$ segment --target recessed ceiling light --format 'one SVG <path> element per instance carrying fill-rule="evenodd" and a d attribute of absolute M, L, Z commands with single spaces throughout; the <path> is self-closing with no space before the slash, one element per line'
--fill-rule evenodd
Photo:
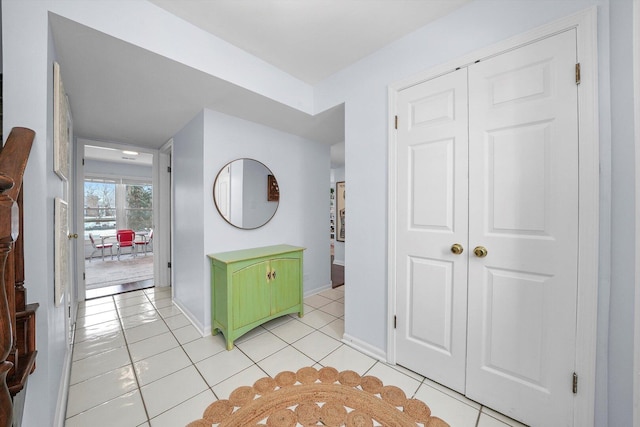
<path fill-rule="evenodd" d="M 139 153 L 134 151 L 123 150 L 122 152 L 123 154 L 132 155 L 139 155 Z"/>
<path fill-rule="evenodd" d="M 85 147 L 91 149 L 109 150 L 110 151 L 117 151 L 116 149 L 107 147 L 97 146 L 86 145 Z"/>

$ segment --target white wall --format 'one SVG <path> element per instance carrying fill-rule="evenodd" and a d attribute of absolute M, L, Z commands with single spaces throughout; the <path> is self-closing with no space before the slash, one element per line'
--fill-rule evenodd
<path fill-rule="evenodd" d="M 638 225 L 634 222 L 635 200 L 634 180 L 635 176 L 634 119 L 640 111 L 634 111 L 633 84 L 633 27 L 632 23 L 633 11 L 633 0 L 611 0 L 610 7 L 611 119 L 611 293 L 610 305 L 608 364 L 609 412 L 608 425 L 632 425 L 633 405 L 633 349 L 634 288 L 635 266 L 635 229 Z"/>
<path fill-rule="evenodd" d="M 208 277 L 203 269 L 205 236 L 203 232 L 203 224 L 209 219 L 205 217 L 205 207 L 212 198 L 213 185 L 209 195 L 205 195 L 204 188 L 205 171 L 211 166 L 203 161 L 205 130 L 205 116 L 202 111 L 173 138 L 173 158 L 172 176 L 174 187 L 173 246 L 173 258 L 172 262 L 174 299 L 189 315 L 201 330 L 209 323 L 207 295 L 206 289 L 208 281 Z"/>
<path fill-rule="evenodd" d="M 631 425 L 632 340 L 633 296 L 634 219 L 632 214 L 634 199 L 633 185 L 635 173 L 633 165 L 633 106 L 631 68 L 631 0 L 556 0 L 550 8 L 550 2 L 523 0 L 476 0 L 470 4 L 382 49 L 316 86 L 316 111 L 345 101 L 346 162 L 349 166 L 345 178 L 349 186 L 349 237 L 345 244 L 349 285 L 345 289 L 345 333 L 384 355 L 386 347 L 387 303 L 387 191 L 387 146 L 388 132 L 387 89 L 389 85 L 481 48 L 595 5 L 598 12 L 599 97 L 601 161 L 600 192 L 600 242 L 596 401 L 596 426 Z"/>
<path fill-rule="evenodd" d="M 56 308 L 53 303 L 53 246 L 53 208 L 55 196 L 66 197 L 63 183 L 53 172 L 52 141 L 53 127 L 50 119 L 53 115 L 52 62 L 55 58 L 55 52 L 49 38 L 46 9 L 39 7 L 34 9 L 28 2 L 14 1 L 2 1 L 3 63 L 3 132 L 6 137 L 12 127 L 19 126 L 31 128 L 36 134 L 25 174 L 24 185 L 24 209 L 25 285 L 27 289 L 27 303 L 39 302 L 40 306 L 37 312 L 36 335 L 38 354 L 36 370 L 29 379 L 23 422 L 24 426 L 51 425 L 56 413 L 56 406 L 60 385 L 63 381 L 66 352 L 64 306 Z"/>
<path fill-rule="evenodd" d="M 330 286 L 329 238 L 326 229 L 328 202 L 326 195 L 326 183 L 329 179 L 329 147 L 266 127 L 209 110 L 205 111 L 174 137 L 174 170 L 175 199 L 174 274 L 174 285 L 175 300 L 205 332 L 210 333 L 210 265 L 206 254 L 285 243 L 307 248 L 304 252 L 304 294 L 310 294 Z M 251 158 L 263 162 L 275 175 L 280 187 L 280 202 L 274 217 L 263 227 L 253 230 L 242 230 L 228 224 L 216 210 L 212 195 L 215 178 L 221 168 L 229 162 L 239 158 Z"/>

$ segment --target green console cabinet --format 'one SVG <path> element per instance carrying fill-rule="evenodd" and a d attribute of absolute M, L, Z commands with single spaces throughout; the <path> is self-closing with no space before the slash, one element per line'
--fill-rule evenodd
<path fill-rule="evenodd" d="M 231 350 L 236 339 L 257 326 L 282 315 L 296 313 L 301 317 L 303 316 L 303 248 L 288 245 L 271 246 L 213 254 L 209 254 L 211 265 L 211 285 L 212 335 L 222 332 L 226 340 L 227 349 Z"/>

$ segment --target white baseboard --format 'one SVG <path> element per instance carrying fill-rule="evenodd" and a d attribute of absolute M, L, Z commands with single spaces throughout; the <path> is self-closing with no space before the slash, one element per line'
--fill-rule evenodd
<path fill-rule="evenodd" d="M 315 288 L 310 291 L 304 292 L 303 297 L 304 298 L 306 298 L 317 294 L 323 292 L 323 291 L 332 289 L 332 284 L 330 283 L 317 288 Z"/>
<path fill-rule="evenodd" d="M 373 358 L 386 363 L 387 361 L 387 357 L 386 352 L 379 348 L 372 346 L 369 344 L 351 336 L 345 333 L 342 338 L 342 342 L 359 351 Z"/>
<path fill-rule="evenodd" d="M 333 262 L 333 264 L 341 266 L 345 266 L 345 264 L 344 260 L 340 260 L 334 259 Z"/>
<path fill-rule="evenodd" d="M 211 326 L 206 328 L 197 321 L 195 316 L 193 316 L 191 312 L 184 307 L 178 300 L 173 299 L 173 302 L 177 308 L 181 311 L 194 327 L 203 337 L 211 334 Z"/>
<path fill-rule="evenodd" d="M 66 349 L 67 350 L 62 371 L 55 414 L 54 419 L 54 427 L 64 427 L 66 418 L 66 412 L 68 397 L 70 382 L 70 377 L 72 361 L 73 345 Z"/>

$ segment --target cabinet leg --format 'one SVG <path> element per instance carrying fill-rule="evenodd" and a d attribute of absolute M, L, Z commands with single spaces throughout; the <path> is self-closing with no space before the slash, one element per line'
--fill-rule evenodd
<path fill-rule="evenodd" d="M 215 328 L 213 329 L 212 330 L 212 336 L 213 336 L 217 335 L 220 331 L 219 329 Z"/>
<path fill-rule="evenodd" d="M 226 347 L 228 351 L 232 350 L 234 346 L 233 343 L 233 341 L 227 340 Z"/>

